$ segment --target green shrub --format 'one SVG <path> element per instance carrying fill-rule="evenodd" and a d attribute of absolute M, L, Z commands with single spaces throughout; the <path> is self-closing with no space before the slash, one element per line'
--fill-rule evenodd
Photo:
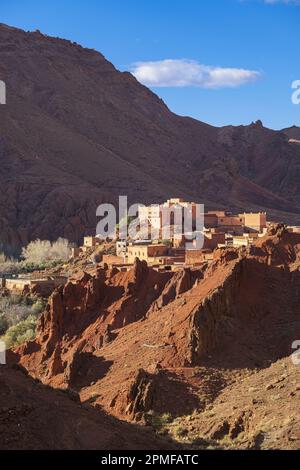
<path fill-rule="evenodd" d="M 0 298 L 0 335 L 5 334 L 8 329 L 24 321 L 31 316 L 33 318 L 37 319 L 44 310 L 46 303 L 41 299 L 26 297 L 19 295 L 13 295 L 9 296 Z"/>
<path fill-rule="evenodd" d="M 42 271 L 46 269 L 54 268 L 62 264 L 62 261 L 58 260 L 47 261 L 33 262 L 29 262 L 24 260 L 19 262 L 17 268 L 17 272 L 18 274 L 31 273 L 35 271 Z"/>
<path fill-rule="evenodd" d="M 182 438 L 188 435 L 188 431 L 187 429 L 182 427 L 182 426 L 179 425 L 174 428 L 174 433 L 177 438 Z"/>
<path fill-rule="evenodd" d="M 0 335 L 3 335 L 5 333 L 9 326 L 6 316 L 4 314 L 0 314 Z"/>
<path fill-rule="evenodd" d="M 6 297 L 0 300 L 0 314 L 7 320 L 8 326 L 12 326 L 17 323 L 18 323 L 25 318 L 31 313 L 31 306 L 29 306 L 23 301 L 17 303 L 9 297 Z"/>
<path fill-rule="evenodd" d="M 27 318 L 12 326 L 8 329 L 2 339 L 3 339 L 5 343 L 7 348 L 15 347 L 25 342 L 25 341 L 29 341 L 34 339 L 36 334 L 36 328 L 37 318 L 33 315 L 29 315 Z"/>
<path fill-rule="evenodd" d="M 150 413 L 146 415 L 146 420 L 154 429 L 154 430 L 158 432 L 162 430 L 167 424 L 171 423 L 173 419 L 171 414 L 169 413 L 160 414 L 154 413 Z"/>
<path fill-rule="evenodd" d="M 14 274 L 17 270 L 18 265 L 18 261 L 14 259 L 8 258 L 2 253 L 0 253 L 0 276 L 2 276 L 4 274 Z"/>
<path fill-rule="evenodd" d="M 40 315 L 43 311 L 45 308 L 45 302 L 43 300 L 39 299 L 34 303 L 33 303 L 31 307 L 31 311 L 32 315 L 36 316 L 36 317 Z"/>

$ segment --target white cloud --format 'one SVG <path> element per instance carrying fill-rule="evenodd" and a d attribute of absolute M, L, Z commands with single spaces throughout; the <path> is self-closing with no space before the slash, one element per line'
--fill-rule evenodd
<path fill-rule="evenodd" d="M 137 80 L 147 86 L 154 87 L 184 87 L 191 86 L 205 88 L 237 87 L 255 81 L 260 78 L 261 74 L 257 71 L 235 68 L 227 68 L 203 65 L 195 61 L 189 60 L 173 60 L 169 59 L 160 61 L 140 62 L 133 64 L 132 71 Z"/>

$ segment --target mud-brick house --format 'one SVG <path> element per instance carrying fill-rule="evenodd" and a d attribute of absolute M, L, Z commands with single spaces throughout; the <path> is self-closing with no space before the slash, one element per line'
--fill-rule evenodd
<path fill-rule="evenodd" d="M 85 239 L 84 240 L 83 247 L 88 248 L 94 248 L 100 245 L 101 244 L 101 240 L 99 237 L 91 236 L 87 236 L 83 238 Z"/>
<path fill-rule="evenodd" d="M 300 226 L 288 226 L 287 229 L 289 232 L 294 233 L 300 233 Z"/>
<path fill-rule="evenodd" d="M 249 213 L 243 213 L 236 215 L 230 213 L 225 211 L 216 211 L 214 212 L 209 212 L 204 215 L 204 223 L 206 228 L 214 228 L 221 232 L 234 233 L 232 234 L 241 235 L 245 232 L 254 232 L 263 233 L 267 226 L 267 216 L 265 212 Z"/>
<path fill-rule="evenodd" d="M 205 231 L 200 239 L 196 238 L 190 242 L 187 238 L 186 242 L 187 242 L 191 245 L 190 248 L 192 250 L 201 250 L 199 249 L 206 250 L 210 250 L 212 251 L 217 248 L 220 244 L 224 244 L 225 242 L 225 233 L 221 232 L 215 231 L 215 229 L 211 229 L 210 231 Z M 204 241 L 203 242 L 202 246 L 198 246 L 200 240 L 200 243 L 202 239 Z"/>
<path fill-rule="evenodd" d="M 122 257 L 126 256 L 127 245 L 127 241 L 125 240 L 118 240 L 116 243 L 116 254 L 118 257 Z"/>
<path fill-rule="evenodd" d="M 263 233 L 267 226 L 267 216 L 265 212 L 259 212 L 257 213 L 248 213 L 240 214 L 240 216 L 243 220 L 243 223 L 245 231 Z"/>
<path fill-rule="evenodd" d="M 4 288 L 9 292 L 13 294 L 29 294 L 36 295 L 42 297 L 49 297 L 55 289 L 55 288 L 65 284 L 67 282 L 67 278 L 63 276 L 59 276 L 55 277 L 51 277 L 42 279 L 18 278 L 20 277 L 12 278 L 2 278 L 1 281 L 2 288 Z"/>
<path fill-rule="evenodd" d="M 144 260 L 148 263 L 155 263 L 155 262 L 159 263 L 161 258 L 168 255 L 169 247 L 163 244 L 132 244 L 127 247 L 126 259 L 128 263 L 134 263 L 135 258 L 139 258 L 141 261 Z"/>
<path fill-rule="evenodd" d="M 213 251 L 209 249 L 205 249 L 197 250 L 199 249 L 195 249 L 193 250 L 187 250 L 185 256 L 185 265 L 188 266 L 195 266 L 203 264 L 204 262 L 208 262 L 213 261 Z"/>

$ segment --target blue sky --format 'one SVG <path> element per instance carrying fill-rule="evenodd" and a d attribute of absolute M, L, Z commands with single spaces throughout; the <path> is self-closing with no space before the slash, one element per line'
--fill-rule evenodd
<path fill-rule="evenodd" d="M 214 125 L 246 124 L 261 118 L 265 126 L 278 129 L 300 123 L 300 106 L 293 105 L 291 99 L 292 92 L 291 85 L 294 80 L 300 80 L 299 47 L 300 1 L 294 0 L 75 0 L 1 0 L 0 22 L 30 30 L 38 29 L 47 34 L 66 38 L 101 51 L 118 69 L 132 71 L 165 101 L 171 110 L 179 114 L 191 116 Z"/>

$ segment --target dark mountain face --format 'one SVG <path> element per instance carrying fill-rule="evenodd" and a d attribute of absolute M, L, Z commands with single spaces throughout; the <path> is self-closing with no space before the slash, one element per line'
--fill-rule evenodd
<path fill-rule="evenodd" d="M 296 126 L 292 126 L 292 127 L 284 129 L 283 132 L 287 135 L 289 139 L 299 140 L 300 142 L 300 127 Z"/>
<path fill-rule="evenodd" d="M 266 210 L 276 218 L 300 223 L 300 146 L 289 143 L 288 131 L 277 132 L 264 128 L 260 122 L 248 126 L 216 128 L 189 118 L 174 115 L 157 96 L 136 81 L 132 74 L 119 72 L 99 53 L 68 41 L 45 36 L 38 32 L 29 33 L 0 24 L 0 79 L 5 81 L 7 89 L 7 104 L 0 106 L 1 119 L 0 138 L 0 238 L 5 247 L 21 245 L 36 237 L 52 239 L 62 235 L 77 242 L 86 230 L 92 231 L 96 225 L 95 209 L 102 201 L 114 201 L 120 195 L 128 195 L 129 201 L 147 203 L 162 200 L 171 196 L 184 197 L 205 203 L 209 209 L 226 207 L 233 210 Z"/>

